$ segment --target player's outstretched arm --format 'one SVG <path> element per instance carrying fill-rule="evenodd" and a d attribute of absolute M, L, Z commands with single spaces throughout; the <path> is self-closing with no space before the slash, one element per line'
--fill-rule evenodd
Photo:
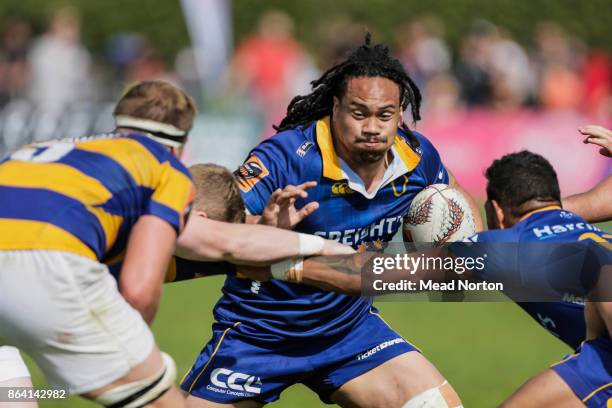
<path fill-rule="evenodd" d="M 590 222 L 603 222 L 612 220 L 612 175 L 608 177 L 595 186 L 594 188 L 586 192 L 570 196 L 563 199 L 563 208 L 576 214 Z"/>
<path fill-rule="evenodd" d="M 452 173 L 447 169 L 449 177 L 449 186 L 457 189 L 464 196 L 468 203 L 472 211 L 474 219 L 475 228 L 475 232 L 479 232 L 483 230 L 484 226 L 480 210 L 475 201 L 473 197 L 464 189 L 459 185 L 456 179 Z"/>
<path fill-rule="evenodd" d="M 402 259 L 398 261 L 398 255 L 373 252 L 366 252 L 349 255 L 327 256 L 317 256 L 304 259 L 299 258 L 273 264 L 271 267 L 260 268 L 238 266 L 237 272 L 255 280 L 267 280 L 273 278 L 295 283 L 311 285 L 322 289 L 354 296 L 360 296 L 363 288 L 371 288 L 374 280 L 384 278 L 384 282 L 412 281 L 416 283 L 421 280 L 431 280 L 437 282 L 444 282 L 452 278 L 470 279 L 471 275 L 469 271 L 460 275 L 445 270 L 427 269 L 424 264 L 414 269 L 406 269 Z M 429 250 L 408 254 L 416 258 L 452 256 L 446 248 L 433 248 Z M 373 274 L 374 269 L 384 267 L 384 274 Z"/>
<path fill-rule="evenodd" d="M 287 258 L 291 258 L 300 256 L 349 254 L 353 252 L 353 248 L 317 236 L 292 232 L 262 225 L 254 225 L 227 223 L 196 216 L 191 216 L 184 230 L 179 237 L 175 254 L 184 258 L 199 261 L 217 261 L 222 260 L 238 264 L 267 264 Z"/>
<path fill-rule="evenodd" d="M 151 324 L 158 308 L 164 278 L 167 266 L 174 248 L 176 239 L 176 233 L 173 227 L 165 221 L 155 216 L 147 215 L 140 217 L 133 228 L 129 238 L 125 259 L 122 266 L 119 281 L 119 288 L 121 293 L 130 305 L 140 312 L 146 322 Z"/>
<path fill-rule="evenodd" d="M 356 253 L 352 255 L 322 256 L 304 259 L 300 257 L 276 263 L 270 266 L 263 267 L 243 266 L 238 266 L 237 272 L 253 280 L 266 281 L 274 278 L 289 282 L 310 285 L 326 290 L 357 296 L 361 294 L 362 277 L 361 272 L 363 268 L 372 257 L 374 253 Z"/>

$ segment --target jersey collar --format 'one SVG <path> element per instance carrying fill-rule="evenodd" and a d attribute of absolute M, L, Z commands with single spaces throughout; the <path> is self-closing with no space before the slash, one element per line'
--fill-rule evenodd
<path fill-rule="evenodd" d="M 559 210 L 563 209 L 560 206 L 556 205 L 549 205 L 529 212 L 522 216 L 519 220 L 519 222 L 524 220 L 531 216 L 532 215 L 541 212 L 553 210 Z"/>
<path fill-rule="evenodd" d="M 323 167 L 323 177 L 335 180 L 342 180 L 357 181 L 343 170 L 341 163 L 341 159 L 336 154 L 333 144 L 331 130 L 330 117 L 328 116 L 316 122 L 316 137 L 322 159 Z M 392 149 L 396 160 L 398 155 L 402 165 L 395 168 L 394 173 L 402 172 L 398 176 L 414 170 L 420 161 L 420 157 L 406 142 L 401 136 L 396 135 Z M 386 183 L 380 183 L 382 187 Z"/>

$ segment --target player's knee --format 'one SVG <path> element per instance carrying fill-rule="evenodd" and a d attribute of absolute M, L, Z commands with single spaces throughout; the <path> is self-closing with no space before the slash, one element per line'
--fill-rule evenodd
<path fill-rule="evenodd" d="M 107 408 L 130 408 L 141 407 L 152 403 L 159 398 L 172 387 L 176 378 L 176 366 L 172 358 L 167 354 L 162 352 L 162 358 L 164 365 L 160 371 L 154 375 L 145 379 L 118 386 L 104 393 L 94 400 Z"/>
<path fill-rule="evenodd" d="M 420 407 L 435 408 L 462 408 L 461 402 L 458 396 L 452 387 L 445 380 L 444 383 L 437 387 L 429 389 L 413 397 L 402 406 L 402 408 L 416 408 Z"/>

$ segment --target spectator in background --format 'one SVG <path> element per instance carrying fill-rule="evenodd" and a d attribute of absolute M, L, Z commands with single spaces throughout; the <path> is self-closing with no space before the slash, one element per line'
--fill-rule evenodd
<path fill-rule="evenodd" d="M 491 79 L 493 106 L 499 109 L 514 109 L 519 107 L 527 101 L 534 84 L 534 80 L 527 55 L 523 48 L 511 38 L 510 33 L 505 30 L 496 27 L 491 33 L 491 44 L 490 53 L 488 56 L 489 75 Z"/>
<path fill-rule="evenodd" d="M 538 92 L 539 101 L 545 109 L 556 110 L 574 110 L 580 108 L 584 91 L 582 82 L 578 73 L 582 66 L 584 60 L 582 46 L 576 39 L 567 36 L 560 26 L 554 22 L 545 21 L 538 24 L 535 35 L 536 48 L 533 58 L 538 78 L 539 87 Z"/>
<path fill-rule="evenodd" d="M 480 106 L 489 104 L 491 99 L 492 91 L 492 87 L 489 66 L 489 57 L 492 44 L 492 34 L 496 28 L 495 26 L 487 21 L 480 20 L 473 23 L 466 34 L 461 40 L 458 62 L 455 67 L 455 74 L 461 86 L 461 96 L 468 106 Z"/>
<path fill-rule="evenodd" d="M 404 25 L 399 27 L 395 34 L 395 41 L 398 48 L 399 60 L 414 79 L 416 84 L 422 89 L 424 94 L 423 107 L 431 119 L 435 120 L 442 119 L 453 114 L 459 107 L 459 91 L 457 82 L 450 73 L 452 61 L 451 52 L 443 39 L 444 27 L 442 22 L 433 15 L 415 19 Z"/>
<path fill-rule="evenodd" d="M 319 66 L 324 69 L 327 69 L 339 61 L 343 60 L 351 50 L 361 45 L 368 26 L 364 23 L 356 22 L 345 17 L 335 15 L 328 18 L 316 27 L 318 42 L 323 48 L 318 51 L 320 61 Z M 315 74 L 313 78 L 318 77 Z"/>
<path fill-rule="evenodd" d="M 591 115 L 596 118 L 606 119 L 612 117 L 612 59 L 609 54 L 602 50 L 591 50 L 587 56 L 582 71 L 582 77 L 585 95 L 583 107 L 587 114 Z"/>
<path fill-rule="evenodd" d="M 156 49 L 145 43 L 136 54 L 136 57 L 127 64 L 125 74 L 125 79 L 128 83 L 152 80 L 161 80 L 178 85 L 178 80 L 175 74 L 169 71 L 162 57 Z"/>
<path fill-rule="evenodd" d="M 265 129 L 267 136 L 273 123 L 278 123 L 285 113 L 285 109 L 292 96 L 307 91 L 310 80 L 316 77 L 316 72 L 309 57 L 303 48 L 293 37 L 293 20 L 286 14 L 279 11 L 267 11 L 262 16 L 259 23 L 257 32 L 247 38 L 239 44 L 232 65 L 232 83 L 236 88 L 247 92 L 256 106 L 263 110 Z"/>
<path fill-rule="evenodd" d="M 1 35 L 0 52 L 0 107 L 4 106 L 12 99 L 21 95 L 29 79 L 29 68 L 27 60 L 27 54 L 29 49 L 31 37 L 31 27 L 26 21 L 19 18 L 12 18 L 5 23 L 3 31 Z"/>
<path fill-rule="evenodd" d="M 59 9 L 53 13 L 47 32 L 38 39 L 33 46 L 29 55 L 31 70 L 31 82 L 29 88 L 29 98 L 36 103 L 43 112 L 57 113 L 70 104 L 86 99 L 90 94 L 91 87 L 90 74 L 90 56 L 88 51 L 80 42 L 80 22 L 77 10 L 69 7 Z"/>
<path fill-rule="evenodd" d="M 418 87 L 425 87 L 427 83 L 433 76 L 446 73 L 450 70 L 452 61 L 450 52 L 446 44 L 443 39 L 443 25 L 440 20 L 432 16 L 416 19 L 403 26 L 397 31 L 395 36 L 399 51 L 399 59 L 407 70 L 414 78 Z"/>
<path fill-rule="evenodd" d="M 123 83 L 125 80 L 127 66 L 138 57 L 145 44 L 145 40 L 140 34 L 133 32 L 119 32 L 111 35 L 106 42 L 106 60 L 112 65 L 119 80 Z"/>

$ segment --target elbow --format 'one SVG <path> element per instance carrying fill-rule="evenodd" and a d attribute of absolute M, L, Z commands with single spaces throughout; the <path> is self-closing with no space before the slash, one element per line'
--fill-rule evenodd
<path fill-rule="evenodd" d="M 241 263 L 243 260 L 244 249 L 253 244 L 249 242 L 249 237 L 244 235 L 234 235 L 232 236 L 226 236 L 216 242 L 216 251 L 222 259 L 220 260 L 237 263 Z M 257 254 L 253 254 L 249 258 L 249 264 L 255 264 L 260 261 Z M 261 260 L 267 259 L 264 253 L 260 254 Z"/>
<path fill-rule="evenodd" d="M 143 287 L 122 288 L 122 295 L 129 304 L 140 313 L 145 321 L 150 324 L 157 310 L 157 300 L 160 294 Z"/>

